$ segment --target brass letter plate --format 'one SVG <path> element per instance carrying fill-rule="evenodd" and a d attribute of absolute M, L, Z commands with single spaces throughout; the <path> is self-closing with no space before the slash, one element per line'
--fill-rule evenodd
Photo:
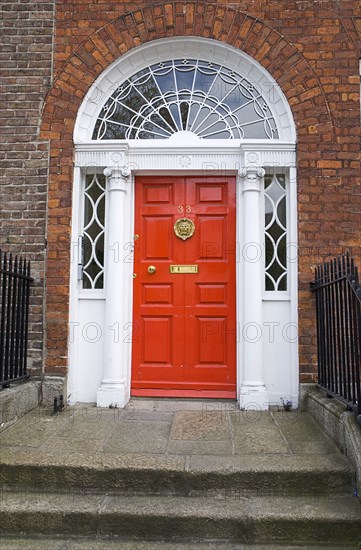
<path fill-rule="evenodd" d="M 170 265 L 170 273 L 177 273 L 181 274 L 188 273 L 198 273 L 198 265 Z"/>

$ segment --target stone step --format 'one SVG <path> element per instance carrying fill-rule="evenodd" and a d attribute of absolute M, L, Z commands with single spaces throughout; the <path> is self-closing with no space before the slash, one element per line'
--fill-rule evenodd
<path fill-rule="evenodd" d="M 100 495 L 2 492 L 0 505 L 1 535 L 21 534 L 30 536 L 35 534 L 71 536 L 118 536 L 123 538 L 173 541 L 182 540 L 196 540 L 200 541 L 215 540 L 253 544 L 260 543 L 291 543 L 295 544 L 322 543 L 357 543 L 361 535 L 360 501 L 352 497 L 269 497 L 235 498 L 151 497 L 110 495 L 104 494 Z"/>
<path fill-rule="evenodd" d="M 25 451 L 6 449 L 1 453 L 0 468 L 0 488 L 30 490 L 34 487 L 42 487 L 45 491 L 66 492 L 79 490 L 93 492 L 111 491 L 127 494 L 197 496 L 226 496 L 232 494 L 236 496 L 266 495 L 275 496 L 349 495 L 353 495 L 354 489 L 353 473 L 347 460 L 340 454 L 328 455 L 258 455 L 256 459 L 242 456 L 185 456 L 140 454 L 134 455 L 88 454 L 85 461 L 83 454 L 71 453 L 58 455 L 29 449 Z"/>
<path fill-rule="evenodd" d="M 270 545 L 253 545 L 236 543 L 208 542 L 201 543 L 197 542 L 180 542 L 176 543 L 160 541 L 153 542 L 149 541 L 135 541 L 106 537 L 73 537 L 69 538 L 47 537 L 42 536 L 40 537 L 30 537 L 14 538 L 3 537 L 1 541 L 1 550 L 8 550 L 114 550 L 205 550 L 280 550 L 280 546 L 272 544 Z M 313 543 L 310 545 L 286 545 L 282 544 L 282 550 L 355 550 L 355 546 L 343 542 L 340 544 L 326 544 L 328 545 Z"/>

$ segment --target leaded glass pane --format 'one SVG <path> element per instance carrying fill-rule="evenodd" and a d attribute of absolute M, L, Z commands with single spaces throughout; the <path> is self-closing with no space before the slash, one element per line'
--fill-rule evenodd
<path fill-rule="evenodd" d="M 265 204 L 265 285 L 266 291 L 287 291 L 287 223 L 286 200 L 286 188 L 284 175 L 265 176 L 264 196 Z"/>
<path fill-rule="evenodd" d="M 86 175 L 86 180 L 84 196 L 84 216 L 83 239 L 83 274 L 82 285 L 84 289 L 99 289 L 103 288 L 104 262 L 104 236 L 105 214 L 105 176 L 98 174 Z"/>
<path fill-rule="evenodd" d="M 93 139 L 165 139 L 180 131 L 189 131 L 204 139 L 278 139 L 278 132 L 274 118 L 259 90 L 245 78 L 224 66 L 200 60 L 190 59 L 176 59 L 155 64 L 137 73 L 121 84 L 103 106 L 93 132 Z"/>

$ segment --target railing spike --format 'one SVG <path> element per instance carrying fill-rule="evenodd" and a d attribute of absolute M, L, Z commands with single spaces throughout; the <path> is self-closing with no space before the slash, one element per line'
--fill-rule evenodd
<path fill-rule="evenodd" d="M 350 268 L 350 272 L 352 276 L 354 275 L 355 267 L 354 259 L 352 256 L 351 260 L 351 264 L 350 262 L 351 267 Z"/>
<path fill-rule="evenodd" d="M 347 274 L 350 274 L 351 270 L 351 266 L 349 253 L 347 251 L 346 256 L 346 260 Z"/>
<path fill-rule="evenodd" d="M 339 255 L 337 258 L 337 276 L 340 277 L 341 275 L 342 270 L 341 267 L 341 259 Z"/>

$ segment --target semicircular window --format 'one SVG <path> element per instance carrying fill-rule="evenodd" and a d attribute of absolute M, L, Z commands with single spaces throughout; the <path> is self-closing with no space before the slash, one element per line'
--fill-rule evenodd
<path fill-rule="evenodd" d="M 93 140 L 128 139 L 166 139 L 179 132 L 192 132 L 202 139 L 278 139 L 278 133 L 276 123 L 271 111 L 257 86 L 234 71 L 218 64 L 194 59 L 176 59 L 155 64 L 136 73 L 120 85 L 102 107 L 93 132 Z"/>

